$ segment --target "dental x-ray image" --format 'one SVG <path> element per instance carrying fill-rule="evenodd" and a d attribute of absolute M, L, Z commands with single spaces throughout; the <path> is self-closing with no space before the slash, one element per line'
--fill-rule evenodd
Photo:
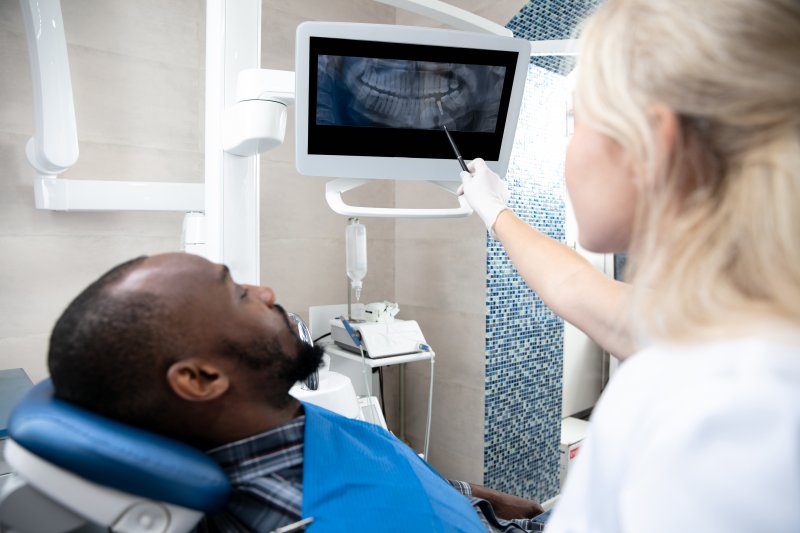
<path fill-rule="evenodd" d="M 427 129 L 440 129 L 443 124 L 452 131 L 495 133 L 506 71 L 506 66 L 431 62 L 400 59 L 388 59 L 331 55 L 319 55 L 317 64 L 316 125 L 392 128 Z"/>

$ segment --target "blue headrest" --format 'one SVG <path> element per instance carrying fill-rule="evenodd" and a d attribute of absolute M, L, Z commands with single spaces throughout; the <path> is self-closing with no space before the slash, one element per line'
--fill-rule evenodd
<path fill-rule="evenodd" d="M 128 493 L 209 513 L 221 510 L 226 503 L 230 489 L 229 480 L 219 465 L 202 452 L 185 444 L 105 418 L 54 397 L 52 382 L 48 379 L 33 387 L 14 408 L 9 421 L 9 434 L 16 443 L 43 459 L 90 481 Z"/>

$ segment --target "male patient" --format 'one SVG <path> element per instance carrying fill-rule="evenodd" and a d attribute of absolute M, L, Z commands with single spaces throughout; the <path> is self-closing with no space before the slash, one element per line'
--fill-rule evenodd
<path fill-rule="evenodd" d="M 83 291 L 68 307 L 54 327 L 50 341 L 49 368 L 57 396 L 108 417 L 183 441 L 208 453 L 227 472 L 234 490 L 223 513 L 203 518 L 200 531 L 269 531 L 310 516 L 319 530 L 364 531 L 540 531 L 541 524 L 527 520 L 542 511 L 537 503 L 462 482 L 447 482 L 395 437 L 377 426 L 344 418 L 312 405 L 303 405 L 287 393 L 292 385 L 312 373 L 320 365 L 322 350 L 301 342 L 270 288 L 235 284 L 226 267 L 186 253 L 137 258 L 114 268 Z"/>

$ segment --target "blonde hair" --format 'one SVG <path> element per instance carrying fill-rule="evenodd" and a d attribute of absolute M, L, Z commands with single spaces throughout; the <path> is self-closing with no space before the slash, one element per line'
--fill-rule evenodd
<path fill-rule="evenodd" d="M 590 17 L 582 31 L 575 102 L 577 116 L 590 127 L 611 137 L 623 147 L 639 176 L 642 186 L 629 250 L 628 277 L 635 285 L 633 316 L 646 338 L 681 340 L 705 338 L 767 320 L 800 324 L 800 1 L 791 0 L 609 0 Z M 659 151 L 650 113 L 656 103 L 670 108 L 678 118 L 678 137 L 669 158 Z"/>

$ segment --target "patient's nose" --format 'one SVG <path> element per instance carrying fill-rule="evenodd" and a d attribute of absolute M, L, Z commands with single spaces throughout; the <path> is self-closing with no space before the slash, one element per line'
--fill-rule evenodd
<path fill-rule="evenodd" d="M 265 286 L 248 286 L 248 290 L 252 291 L 254 295 L 266 305 L 270 307 L 274 306 L 276 299 L 275 292 L 271 287 Z"/>

